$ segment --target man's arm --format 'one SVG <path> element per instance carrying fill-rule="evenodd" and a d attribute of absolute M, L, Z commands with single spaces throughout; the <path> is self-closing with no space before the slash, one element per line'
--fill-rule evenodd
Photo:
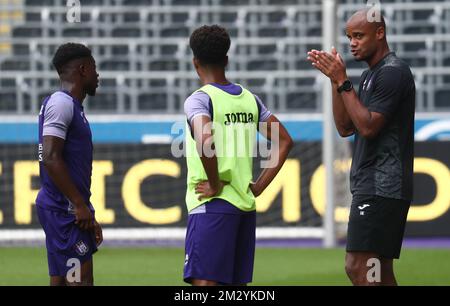
<path fill-rule="evenodd" d="M 356 128 L 361 136 L 368 139 L 376 137 L 379 133 L 385 124 L 386 120 L 385 116 L 383 114 L 376 112 L 372 112 L 366 107 L 361 103 L 355 91 L 351 90 L 350 92 L 345 91 L 340 94 L 350 117 Z"/>
<path fill-rule="evenodd" d="M 389 120 L 394 116 L 400 102 L 403 90 L 402 86 L 403 82 L 403 74 L 401 70 L 392 66 L 387 66 L 382 68 L 377 74 L 376 78 L 373 83 L 373 90 L 370 97 L 370 101 L 367 108 L 360 102 L 355 91 L 345 92 L 341 94 L 343 98 L 345 106 L 349 113 L 358 130 L 363 137 L 370 138 L 376 137 Z"/>
<path fill-rule="evenodd" d="M 279 120 L 273 115 L 271 115 L 266 122 L 268 124 L 262 124 L 259 130 L 262 135 L 272 142 L 271 150 L 278 150 L 277 154 L 274 155 L 278 157 L 274 167 L 268 168 L 264 168 L 264 169 L 256 181 L 256 182 L 251 184 L 250 187 L 255 197 L 259 196 L 273 180 L 281 168 L 285 161 L 287 157 L 289 152 L 293 147 L 293 143 L 292 139 L 285 128 Z M 273 139 L 272 135 L 272 129 L 278 130 L 278 133 Z M 272 158 L 273 153 L 271 152 L 270 158 Z"/>
<path fill-rule="evenodd" d="M 371 138 L 376 137 L 386 123 L 386 115 L 380 112 L 371 111 L 361 103 L 354 89 L 348 92 L 344 90 L 340 95 L 349 117 L 354 126 L 362 137 L 367 138 Z M 346 72 L 345 64 L 339 54 L 335 56 L 323 51 L 313 50 L 307 54 L 310 56 L 308 58 L 316 68 L 329 78 L 336 87 L 342 85 L 348 78 Z M 389 104 L 394 105 L 390 101 L 395 94 L 395 89 L 389 95 L 378 100 L 386 100 Z M 396 88 L 394 84 L 390 84 L 391 88 Z"/>
<path fill-rule="evenodd" d="M 75 206 L 76 224 L 78 224 L 82 230 L 90 230 L 94 228 L 94 218 L 85 201 L 73 182 L 71 178 L 63 157 L 64 139 L 53 136 L 43 136 L 43 164 L 52 181 L 64 196 Z"/>
<path fill-rule="evenodd" d="M 337 84 L 331 83 L 332 87 L 332 91 L 333 115 L 336 127 L 338 131 L 340 136 L 347 137 L 353 135 L 355 131 L 355 127 L 349 114 L 344 104 L 343 97 L 339 94 L 337 90 L 338 86 Z"/>
<path fill-rule="evenodd" d="M 333 111 L 333 115 L 336 127 L 341 137 L 347 137 L 353 135 L 355 131 L 355 127 L 346 109 L 341 95 L 337 91 L 340 84 L 338 84 L 332 81 L 331 83 L 332 87 L 332 95 Z M 317 62 L 320 60 L 318 59 L 320 52 L 313 49 L 308 54 L 308 58 L 313 64 L 317 69 Z M 344 64 L 342 59 L 333 46 L 331 54 L 336 60 L 340 61 Z"/>
<path fill-rule="evenodd" d="M 205 198 L 212 197 L 220 193 L 223 187 L 224 183 L 219 180 L 218 164 L 214 146 L 212 131 L 212 121 L 207 115 L 198 115 L 193 118 L 191 124 L 192 133 L 196 142 L 196 147 L 207 176 L 208 180 L 209 181 L 201 182 L 196 186 L 196 193 L 199 193 L 199 200 Z"/>

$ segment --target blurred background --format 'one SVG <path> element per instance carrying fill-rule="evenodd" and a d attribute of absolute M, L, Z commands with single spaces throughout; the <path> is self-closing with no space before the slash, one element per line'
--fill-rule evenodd
<path fill-rule="evenodd" d="M 333 120 L 327 111 L 329 83 L 306 61 L 307 51 L 335 45 L 346 61 L 348 73 L 355 85 L 366 65 L 353 61 L 344 30 L 345 22 L 356 10 L 366 7 L 368 1 L 346 0 L 0 0 L 0 284 L 46 284 L 46 267 L 43 232 L 37 219 L 34 202 L 39 187 L 37 153 L 37 118 L 42 100 L 60 87 L 51 60 L 58 46 L 66 42 L 84 43 L 92 49 L 100 76 L 100 84 L 96 96 L 87 98 L 84 107 L 93 132 L 95 150 L 91 200 L 96 210 L 96 218 L 104 226 L 105 248 L 97 254 L 100 284 L 138 283 L 143 284 L 180 284 L 184 258 L 183 246 L 187 214 L 184 203 L 186 168 L 184 159 L 171 153 L 172 141 L 183 134 L 173 124 L 185 121 L 183 101 L 200 86 L 191 62 L 192 56 L 188 43 L 190 33 L 202 24 L 219 24 L 227 28 L 233 40 L 229 54 L 228 79 L 246 87 L 259 96 L 270 110 L 285 124 L 295 141 L 295 146 L 286 164 L 270 187 L 257 201 L 258 221 L 255 284 L 347 284 L 343 270 L 343 249 L 350 202 L 348 175 L 352 139 L 340 140 L 335 131 L 324 130 L 323 123 Z M 405 283 L 450 284 L 450 265 L 438 259 L 450 256 L 450 1 L 385 0 L 369 2 L 380 7 L 386 19 L 388 41 L 391 49 L 411 66 L 416 82 L 416 97 L 414 202 L 409 214 L 405 242 L 410 259 L 402 262 L 400 278 Z M 441 265 L 414 270 L 426 258 Z M 127 261 L 131 268 L 120 270 L 121 259 Z M 280 277 L 274 277 L 270 267 L 278 267 Z M 255 176 L 260 172 L 259 163 L 255 163 Z M 16 267 L 23 267 L 23 273 L 15 273 Z M 322 163 L 328 156 L 333 163 Z M 295 272 L 292 265 L 300 268 Z"/>

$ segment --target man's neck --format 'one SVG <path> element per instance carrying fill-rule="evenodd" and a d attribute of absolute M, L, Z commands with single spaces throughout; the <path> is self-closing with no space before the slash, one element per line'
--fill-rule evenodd
<path fill-rule="evenodd" d="M 385 45 L 384 47 L 379 49 L 371 58 L 367 60 L 367 63 L 370 69 L 371 69 L 377 65 L 390 51 L 389 46 Z"/>
<path fill-rule="evenodd" d="M 86 92 L 85 94 L 75 83 L 67 81 L 61 81 L 61 88 L 66 91 L 76 100 L 82 104 L 86 96 Z"/>
<path fill-rule="evenodd" d="M 202 80 L 203 85 L 214 83 L 221 85 L 226 85 L 231 83 L 226 79 L 224 70 L 209 70 L 211 71 L 207 71 L 203 76 L 201 82 Z"/>

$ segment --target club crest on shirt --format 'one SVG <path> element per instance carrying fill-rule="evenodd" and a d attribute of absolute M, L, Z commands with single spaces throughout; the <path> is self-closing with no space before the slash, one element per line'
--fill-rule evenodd
<path fill-rule="evenodd" d="M 89 247 L 82 241 L 80 241 L 76 243 L 74 247 L 76 252 L 81 256 L 83 256 L 89 251 Z"/>

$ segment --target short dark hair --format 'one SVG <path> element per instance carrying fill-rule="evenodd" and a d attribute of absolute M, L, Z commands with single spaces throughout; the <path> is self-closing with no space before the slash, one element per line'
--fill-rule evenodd
<path fill-rule="evenodd" d="M 62 45 L 58 48 L 53 58 L 52 62 L 58 73 L 59 74 L 63 73 L 63 69 L 66 64 L 73 60 L 88 57 L 92 57 L 91 50 L 86 46 L 82 44 L 69 42 Z"/>
<path fill-rule="evenodd" d="M 224 66 L 226 65 L 226 57 L 231 44 L 230 37 L 226 29 L 218 25 L 204 25 L 193 32 L 190 37 L 190 47 L 193 51 L 194 57 L 198 59 L 202 64 Z"/>

